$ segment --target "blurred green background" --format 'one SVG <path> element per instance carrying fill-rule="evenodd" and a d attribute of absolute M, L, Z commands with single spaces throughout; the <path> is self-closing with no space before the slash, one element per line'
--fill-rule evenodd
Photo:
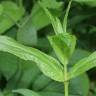
<path fill-rule="evenodd" d="M 34 47 L 56 58 L 55 54 L 48 41 L 47 36 L 54 34 L 52 26 L 48 17 L 44 11 L 40 6 L 38 3 L 38 0 L 0 0 L 0 35 L 6 35 L 15 39 L 20 43 L 21 43 L 27 46 Z M 0 52 L 0 96 L 17 96 L 16 94 L 12 94 L 10 90 L 21 88 L 27 88 L 35 91 L 41 94 L 41 96 L 63 96 L 63 84 L 52 80 L 42 74 L 35 64 L 31 64 L 35 62 L 25 61 L 24 61 L 13 55 L 8 53 Z M 74 34 L 77 38 L 77 43 L 76 50 L 73 55 L 70 61 L 69 67 L 71 67 L 74 63 L 82 58 L 87 56 L 92 52 L 96 50 L 96 0 L 73 0 L 69 14 L 68 21 L 68 29 L 67 27 L 68 32 Z M 70 81 L 69 92 L 71 96 L 96 96 L 96 68 L 95 68 Z M 58 16 L 62 22 L 64 17 L 69 0 L 41 0 L 43 5 L 48 8 L 53 15 L 54 16 Z"/>

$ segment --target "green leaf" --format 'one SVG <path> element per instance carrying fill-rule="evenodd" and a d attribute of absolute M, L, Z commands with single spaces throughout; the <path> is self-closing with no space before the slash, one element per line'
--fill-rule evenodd
<path fill-rule="evenodd" d="M 53 15 L 58 16 L 62 15 L 61 14 L 62 7 L 60 7 L 64 4 L 62 2 L 58 2 L 58 4 L 56 0 L 42 0 L 42 2 L 39 2 L 38 4 L 38 2 L 34 4 L 34 7 L 33 5 L 31 16 L 32 22 L 36 29 L 39 30 L 44 27 L 48 25 L 49 24 L 50 24 L 51 19 L 52 21 L 52 15 L 51 18 L 49 14 L 51 14 L 49 13 L 51 12 L 47 13 L 49 12 L 46 12 L 46 9 L 48 11 L 47 8 L 49 8 L 53 10 Z M 58 7 L 57 9 L 57 5 L 59 5 Z M 49 19 L 48 16 L 48 14 L 49 15 Z"/>
<path fill-rule="evenodd" d="M 50 82 L 43 90 L 45 92 L 51 92 L 64 93 L 64 84 L 60 82 L 52 81 L 54 82 Z"/>
<path fill-rule="evenodd" d="M 45 91 L 47 92 L 38 92 L 42 95 L 40 96 L 64 96 L 64 93 L 56 92 L 49 92 Z M 71 96 L 80 96 L 78 95 L 68 95 Z"/>
<path fill-rule="evenodd" d="M 5 76 L 6 79 L 8 80 L 14 75 L 17 70 L 17 68 L 18 58 L 15 56 L 14 56 L 11 54 L 3 52 L 0 52 L 0 69 L 1 73 Z M 5 66 L 6 66 L 6 67 L 5 68 Z M 10 71 L 10 69 L 11 69 L 11 70 Z"/>
<path fill-rule="evenodd" d="M 45 54 L 42 52 L 34 48 L 24 46 L 18 43 L 14 40 L 8 37 L 4 36 L 0 36 L 0 50 L 6 52 L 8 52 L 17 56 L 22 59 L 26 60 L 30 60 L 35 62 L 36 64 L 37 62 L 37 65 L 44 74 L 52 79 L 56 80 L 57 81 L 63 82 L 64 80 L 63 69 L 59 62 L 55 59 L 53 57 L 49 56 L 46 54 Z"/>
<path fill-rule="evenodd" d="M 63 30 L 62 25 L 59 19 L 51 14 L 49 10 L 45 7 L 44 6 L 40 1 L 39 3 L 41 7 L 42 7 L 46 14 L 49 18 L 52 25 L 55 33 L 58 34 L 63 33 Z"/>
<path fill-rule="evenodd" d="M 87 71 L 96 66 L 96 52 L 93 53 L 89 56 L 84 58 L 79 61 L 70 69 L 69 73 L 68 77 L 69 75 L 69 79 L 71 79 L 80 75 Z"/>
<path fill-rule="evenodd" d="M 76 49 L 71 57 L 69 63 L 69 67 L 71 65 L 72 66 L 77 62 L 82 59 L 90 55 L 91 53 L 91 52 L 81 49 Z M 78 55 L 78 53 L 79 53 L 79 54 Z"/>
<path fill-rule="evenodd" d="M 38 3 L 35 3 L 37 4 L 33 4 L 35 5 L 33 6 L 30 18 L 30 22 L 32 23 L 32 26 L 33 24 L 37 31 L 38 30 L 39 30 L 44 27 L 48 25 L 49 24 L 50 24 L 49 18 L 47 17 L 44 11 Z"/>
<path fill-rule="evenodd" d="M 17 21 L 20 20 L 24 13 L 24 11 L 23 11 L 14 3 L 10 1 L 4 1 L 0 4 L 3 6 L 3 12 L 0 16 L 0 34 L 2 34 L 3 33 L 15 24 L 17 24 L 18 26 Z M 11 7 L 10 8 L 10 6 L 11 6 Z"/>
<path fill-rule="evenodd" d="M 36 91 L 40 91 L 38 90 L 43 89 L 49 84 L 51 83 L 49 82 L 53 81 L 51 79 L 47 77 L 42 74 L 38 76 L 34 82 L 32 86 L 32 90 L 33 89 Z"/>
<path fill-rule="evenodd" d="M 57 56 L 61 62 L 63 64 L 67 64 L 68 62 L 68 60 L 74 51 L 76 42 L 76 40 L 75 36 L 67 34 L 66 35 L 64 34 L 60 34 L 55 36 L 51 36 L 47 39 L 49 39 L 50 43 L 52 46 Z"/>
<path fill-rule="evenodd" d="M 11 91 L 14 93 L 18 93 L 25 96 L 41 96 L 39 94 L 31 90 L 25 89 L 19 89 Z"/>
<path fill-rule="evenodd" d="M 23 26 L 20 27 L 17 33 L 17 40 L 21 43 L 32 46 L 32 45 L 36 45 L 37 41 L 37 31 L 35 27 L 33 26 L 31 17 L 26 18 L 29 20 L 22 22 L 24 23 Z M 26 20 L 26 19 L 25 18 L 25 20 Z"/>
<path fill-rule="evenodd" d="M 18 88 L 30 88 L 28 87 L 32 85 L 30 84 L 33 84 L 36 78 L 39 77 L 40 73 L 41 75 L 41 72 L 34 62 L 30 61 L 28 61 L 20 60 L 20 63 L 22 67 L 22 75 L 19 79 L 19 83 L 17 84 Z M 13 85 L 14 85 L 14 84 L 13 83 Z"/>
<path fill-rule="evenodd" d="M 19 59 L 17 65 L 18 63 L 18 67 L 16 71 L 12 77 L 8 80 L 6 86 L 6 90 L 11 90 L 17 87 L 18 84 L 17 83 L 20 79 L 22 75 L 21 64 L 20 66 Z M 10 60 L 11 60 L 11 59 L 10 58 Z"/>
<path fill-rule="evenodd" d="M 86 4 L 93 7 L 96 7 L 96 0 L 72 0 L 80 3 Z"/>
<path fill-rule="evenodd" d="M 69 89 L 69 93 L 71 93 L 72 95 L 79 94 L 75 96 L 88 96 L 88 95 L 90 88 L 90 84 L 89 79 L 87 75 L 87 73 L 86 75 L 85 73 L 81 75 L 71 80 L 70 79 Z"/>
<path fill-rule="evenodd" d="M 64 94 L 63 93 L 55 92 L 49 92 L 45 91 L 47 92 L 39 92 L 41 96 L 64 96 Z"/>
<path fill-rule="evenodd" d="M 43 7 L 44 6 L 48 8 L 55 9 L 60 9 L 63 4 L 63 2 L 59 2 L 55 0 L 42 0 Z M 54 5 L 54 6 L 53 7 L 53 5 Z"/>
<path fill-rule="evenodd" d="M 71 6 L 72 0 L 70 0 L 65 14 L 63 24 L 63 29 L 66 34 L 67 31 L 67 22 L 69 11 Z"/>

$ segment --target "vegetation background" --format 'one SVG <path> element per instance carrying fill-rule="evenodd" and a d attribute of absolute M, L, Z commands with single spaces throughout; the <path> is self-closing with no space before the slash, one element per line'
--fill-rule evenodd
<path fill-rule="evenodd" d="M 19 42 L 27 46 L 34 47 L 54 57 L 56 57 L 54 52 L 48 41 L 47 36 L 50 35 L 54 34 L 52 26 L 50 21 L 48 17 L 44 11 L 38 3 L 38 0 L 0 0 L 0 35 L 6 35 L 13 38 Z M 16 96 L 16 94 L 14 95 L 11 91 L 11 90 L 21 88 L 27 88 L 37 92 L 43 96 L 63 96 L 63 84 L 52 80 L 44 75 L 42 73 L 35 64 L 31 64 L 35 62 L 27 61 L 25 61 L 11 54 L 3 52 L 0 52 L 0 96 Z M 96 50 L 96 0 L 73 0 L 71 8 L 68 19 L 68 32 L 74 34 L 77 38 L 77 44 L 76 49 L 70 61 L 69 69 L 76 61 L 77 61 L 84 57 L 88 56 L 90 53 Z M 69 91 L 70 95 L 75 96 L 96 96 L 96 68 L 93 69 L 70 81 Z M 42 0 L 44 6 L 48 8 L 53 15 L 59 17 L 61 21 L 63 20 L 66 9 L 68 4 L 68 0 Z"/>

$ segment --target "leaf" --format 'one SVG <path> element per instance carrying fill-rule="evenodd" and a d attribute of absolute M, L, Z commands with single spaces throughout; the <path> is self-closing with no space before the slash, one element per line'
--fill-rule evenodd
<path fill-rule="evenodd" d="M 19 85 L 17 84 L 19 82 L 22 75 L 21 64 L 19 62 L 17 63 L 18 64 L 18 67 L 16 71 L 12 77 L 7 81 L 7 84 L 6 84 L 6 90 L 11 90 L 15 88 L 17 88 L 17 85 Z M 10 59 L 11 60 L 11 59 Z M 18 61 L 19 61 L 19 60 Z"/>
<path fill-rule="evenodd" d="M 51 79 L 47 77 L 42 74 L 38 76 L 34 82 L 32 86 L 32 89 L 36 90 L 34 91 L 39 91 L 41 89 L 45 89 L 45 87 L 49 84 L 51 84 L 49 83 L 53 81 Z"/>
<path fill-rule="evenodd" d="M 76 42 L 76 40 L 75 36 L 67 34 L 66 35 L 64 34 L 60 34 L 55 36 L 51 36 L 47 39 L 49 39 L 50 43 L 54 50 L 57 56 L 61 62 L 63 64 L 67 64 L 68 62 L 68 60 L 74 51 Z"/>
<path fill-rule="evenodd" d="M 52 9 L 54 14 L 54 11 L 58 13 L 59 14 L 55 14 L 55 16 L 57 16 L 61 14 L 62 7 L 61 7 L 63 4 L 63 2 L 58 2 L 55 0 L 42 0 L 41 3 L 42 4 L 38 3 L 37 1 L 36 5 L 35 3 L 32 9 L 32 13 L 31 14 L 32 18 L 32 22 L 36 29 L 38 30 L 48 25 L 49 23 L 50 25 L 50 21 L 48 17 L 45 13 L 43 9 L 41 8 L 44 7 L 45 10 L 46 7 Z M 41 5 L 43 6 L 41 7 L 40 5 Z M 53 5 L 54 5 L 54 6 L 53 7 Z M 53 9 L 54 9 L 54 10 L 53 11 Z M 39 18 L 40 18 L 40 19 L 39 20 Z M 38 23 L 37 24 L 37 22 L 38 22 Z"/>
<path fill-rule="evenodd" d="M 43 7 L 44 6 L 48 8 L 54 9 L 58 9 L 58 10 L 62 7 L 63 3 L 64 2 L 59 2 L 55 0 L 42 0 Z M 53 7 L 53 5 L 54 5 L 54 6 Z"/>
<path fill-rule="evenodd" d="M 35 3 L 37 4 L 33 4 L 35 5 L 33 6 L 30 18 L 30 23 L 31 21 L 32 25 L 35 25 L 33 26 L 37 29 L 35 30 L 40 30 L 41 29 L 49 24 L 50 24 L 49 18 L 47 17 L 44 11 L 38 3 Z"/>
<path fill-rule="evenodd" d="M 64 84 L 60 82 L 53 81 L 49 83 L 43 90 L 45 92 L 51 92 L 64 93 Z"/>
<path fill-rule="evenodd" d="M 33 84 L 36 78 L 38 78 L 41 73 L 41 72 L 34 62 L 28 61 L 20 60 L 20 62 L 22 69 L 22 75 L 19 79 L 19 83 L 17 84 L 18 88 L 30 88 L 28 87 L 32 85 L 30 84 Z"/>
<path fill-rule="evenodd" d="M 90 88 L 89 84 L 90 85 L 89 79 L 87 75 L 88 74 L 83 73 L 83 74 L 77 77 L 70 80 L 69 88 L 69 92 L 73 94 L 79 94 L 77 95 L 81 94 L 81 96 L 87 96 L 89 91 L 89 86 Z M 80 49 L 76 49 L 71 57 L 71 58 L 69 62 L 68 68 L 70 69 L 76 62 L 84 58 L 85 57 L 89 56 L 90 54 L 90 52 L 85 50 Z"/>
<path fill-rule="evenodd" d="M 90 55 L 91 53 L 91 52 L 81 49 L 76 49 L 71 57 L 69 62 L 69 66 L 73 66 L 75 63 L 84 58 Z M 78 53 L 79 53 L 79 54 L 78 55 Z"/>
<path fill-rule="evenodd" d="M 78 76 L 91 69 L 96 66 L 96 52 L 93 53 L 89 56 L 84 58 L 79 61 L 70 69 L 69 73 L 68 77 L 69 75 L 69 79 L 71 79 Z"/>
<path fill-rule="evenodd" d="M 61 22 L 60 21 L 58 17 L 57 19 L 57 17 L 52 15 L 50 11 L 40 2 L 39 3 L 41 7 L 42 7 L 46 14 L 49 18 L 54 30 L 55 34 L 58 34 L 63 33 L 63 30 Z"/>
<path fill-rule="evenodd" d="M 42 95 L 40 96 L 64 96 L 64 94 L 63 93 L 53 92 L 38 92 Z"/>
<path fill-rule="evenodd" d="M 37 62 L 37 65 L 44 74 L 54 80 L 62 82 L 64 81 L 63 69 L 59 62 L 55 59 L 53 57 L 49 56 L 46 54 L 45 54 L 42 52 L 34 48 L 27 47 L 22 45 L 18 43 L 14 40 L 8 37 L 4 36 L 0 36 L 0 50 L 6 52 L 8 52 L 15 55 L 20 58 L 26 60 L 30 60 L 35 62 L 36 64 Z"/>
<path fill-rule="evenodd" d="M 18 28 L 14 26 L 15 27 L 13 27 L 6 32 L 5 35 L 15 39 L 17 36 L 17 32 Z"/>
<path fill-rule="evenodd" d="M 49 52 L 53 49 L 50 47 L 50 44 L 48 40 L 49 39 L 42 37 L 44 38 L 39 38 L 38 41 L 37 46 L 36 44 L 37 47 L 42 49 L 43 51 L 47 50 L 45 51 Z"/>
<path fill-rule="evenodd" d="M 67 8 L 66 11 L 63 22 L 63 28 L 65 34 L 67 31 L 67 22 L 68 16 L 70 9 L 72 1 L 73 0 L 70 0 Z"/>
<path fill-rule="evenodd" d="M 20 20 L 24 13 L 16 4 L 10 1 L 4 1 L 0 4 L 3 6 L 3 12 L 0 16 L 0 34 L 2 34 L 3 33 L 15 24 L 17 24 L 17 21 Z M 11 6 L 11 7 L 10 8 L 10 6 Z"/>
<path fill-rule="evenodd" d="M 77 94 L 77 96 L 88 96 L 88 95 L 90 88 L 90 84 L 88 76 L 86 73 L 85 73 L 81 75 L 71 80 L 70 79 L 69 89 L 69 93 L 73 95 Z"/>
<path fill-rule="evenodd" d="M 64 96 L 64 93 L 54 92 L 38 92 L 42 95 L 40 96 Z M 80 96 L 78 95 L 68 95 L 71 96 Z"/>
<path fill-rule="evenodd" d="M 37 31 L 33 24 L 32 23 L 32 19 L 29 17 L 27 21 L 23 21 L 24 25 L 23 23 L 23 26 L 20 27 L 17 33 L 17 39 L 20 43 L 24 44 L 32 46 L 30 45 L 36 45 L 37 41 Z M 24 22 L 25 22 L 25 23 L 24 24 Z"/>
<path fill-rule="evenodd" d="M 14 93 L 18 93 L 25 96 L 41 96 L 39 94 L 31 90 L 27 89 L 19 89 L 11 91 Z"/>
<path fill-rule="evenodd" d="M 93 7 L 96 7 L 96 0 L 72 0 L 80 3 L 86 4 Z"/>
<path fill-rule="evenodd" d="M 9 80 L 15 73 L 17 69 L 18 58 L 15 56 L 14 56 L 11 54 L 3 52 L 0 52 L 0 69 L 1 73 L 5 76 L 6 80 Z M 6 66 L 6 67 L 5 68 L 5 66 Z M 11 69 L 11 70 L 10 71 L 10 69 Z"/>

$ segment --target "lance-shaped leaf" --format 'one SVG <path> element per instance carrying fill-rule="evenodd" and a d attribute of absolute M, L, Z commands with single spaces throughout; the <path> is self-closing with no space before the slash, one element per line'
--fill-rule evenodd
<path fill-rule="evenodd" d="M 67 22 L 68 16 L 70 9 L 72 1 L 73 0 L 70 0 L 70 1 L 66 10 L 65 17 L 64 15 L 63 27 L 64 33 L 66 33 L 67 29 Z"/>
<path fill-rule="evenodd" d="M 75 48 L 76 40 L 75 36 L 71 35 L 66 33 L 67 34 L 61 34 L 53 36 L 50 36 L 49 39 L 50 43 L 52 46 L 58 58 L 61 62 L 63 64 L 67 64 L 68 62 L 68 60 L 72 54 Z"/>
<path fill-rule="evenodd" d="M 54 79 L 54 80 L 63 82 L 64 78 L 63 73 L 62 69 L 63 70 L 61 65 L 60 64 L 56 59 L 52 57 L 47 55 L 48 54 L 45 54 L 42 52 L 34 48 L 24 46 L 24 45 L 18 43 L 14 40 L 8 37 L 4 36 L 0 36 L 0 51 L 8 52 L 17 56 L 22 59 L 27 60 L 31 60 L 35 62 L 40 69 L 44 74 L 52 79 Z"/>
<path fill-rule="evenodd" d="M 68 77 L 69 75 L 69 79 L 71 79 L 75 77 L 80 75 L 85 72 L 96 66 L 96 52 L 92 53 L 90 56 L 83 58 L 85 59 L 82 59 L 78 62 L 70 69 L 69 73 Z"/>
<path fill-rule="evenodd" d="M 16 90 L 11 91 L 14 93 L 22 94 L 20 95 L 27 96 L 42 96 L 37 93 L 31 90 L 25 89 L 18 89 Z"/>

